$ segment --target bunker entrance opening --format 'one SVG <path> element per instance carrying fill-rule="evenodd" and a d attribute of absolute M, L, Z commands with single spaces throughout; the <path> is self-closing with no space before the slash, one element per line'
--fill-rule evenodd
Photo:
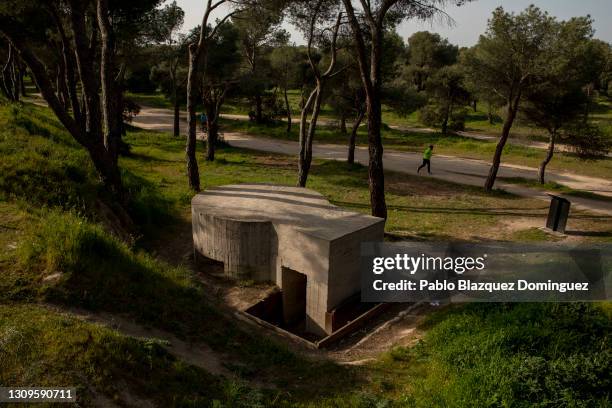
<path fill-rule="evenodd" d="M 307 275 L 282 266 L 282 295 L 283 317 L 283 325 L 288 331 L 297 332 L 305 332 L 306 315 Z"/>

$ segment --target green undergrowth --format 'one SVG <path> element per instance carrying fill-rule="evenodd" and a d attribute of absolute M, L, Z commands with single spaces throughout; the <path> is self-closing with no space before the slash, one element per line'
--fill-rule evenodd
<path fill-rule="evenodd" d="M 399 392 L 397 396 L 406 406 L 421 407 L 435 406 L 462 407 L 486 406 L 497 407 L 602 407 L 610 405 L 612 384 L 612 349 L 609 344 L 612 325 L 610 304 L 485 304 L 451 308 L 431 316 L 421 328 L 428 332 L 416 346 L 395 348 L 373 366 L 375 370 L 396 370 L 403 367 L 407 375 L 397 381 L 409 389 L 410 393 Z"/>

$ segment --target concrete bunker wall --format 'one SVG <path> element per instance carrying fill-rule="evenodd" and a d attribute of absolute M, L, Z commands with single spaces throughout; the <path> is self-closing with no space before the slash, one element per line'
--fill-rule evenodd
<path fill-rule="evenodd" d="M 192 225 L 194 244 L 194 249 L 202 255 L 216 261 L 223 262 L 225 276 L 237 279 L 253 279 L 257 281 L 263 281 L 274 280 L 270 272 L 273 268 L 272 247 L 276 241 L 274 228 L 270 221 L 260 220 L 251 221 L 226 218 L 208 214 L 192 210 Z"/>
<path fill-rule="evenodd" d="M 384 230 L 384 220 L 337 209 L 319 194 L 310 190 L 290 187 L 251 185 L 237 185 L 216 188 L 207 197 L 207 192 L 196 195 L 192 202 L 192 219 L 194 250 L 203 256 L 223 263 L 226 277 L 274 282 L 281 288 L 284 320 L 289 323 L 305 314 L 306 331 L 318 335 L 330 334 L 332 330 L 328 314 L 336 306 L 360 291 L 359 259 L 361 241 L 382 241 Z M 276 201 L 293 203 L 268 211 L 265 200 L 269 190 L 271 204 Z M 294 197 L 304 195 L 317 198 L 315 202 L 302 205 Z M 253 202 L 247 198 L 253 193 Z M 261 205 L 259 210 L 251 207 Z"/>

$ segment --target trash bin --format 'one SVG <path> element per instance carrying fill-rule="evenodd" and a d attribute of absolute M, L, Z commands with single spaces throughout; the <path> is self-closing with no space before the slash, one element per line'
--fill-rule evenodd
<path fill-rule="evenodd" d="M 570 201 L 564 198 L 550 194 L 548 194 L 551 198 L 550 206 L 546 224 L 546 227 L 553 231 L 557 231 L 563 233 L 565 232 L 566 225 L 569 213 L 570 207 Z"/>

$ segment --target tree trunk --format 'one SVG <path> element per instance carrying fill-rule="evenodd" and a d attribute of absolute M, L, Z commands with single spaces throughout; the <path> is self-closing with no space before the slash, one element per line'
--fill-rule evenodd
<path fill-rule="evenodd" d="M 80 124 L 82 130 L 86 129 L 82 115 L 80 103 L 76 85 L 75 70 L 75 57 L 74 52 L 71 48 L 71 43 L 66 34 L 63 22 L 57 13 L 57 10 L 52 9 L 52 14 L 61 39 L 62 49 L 62 58 L 60 64 L 63 64 L 65 73 L 64 82 L 69 95 L 70 105 L 75 121 Z"/>
<path fill-rule="evenodd" d="M 219 132 L 219 120 L 222 104 L 224 103 L 229 84 L 227 83 L 223 85 L 223 89 L 215 89 L 214 85 L 209 87 L 208 91 L 203 90 L 202 94 L 207 116 L 207 131 L 208 135 L 207 140 L 207 148 L 206 161 L 214 161 Z"/>
<path fill-rule="evenodd" d="M 318 99 L 320 94 L 317 85 L 305 103 L 301 113 L 299 135 L 299 139 L 300 147 L 298 163 L 298 180 L 297 185 L 300 187 L 305 187 L 311 162 L 312 154 L 311 150 L 312 144 L 311 129 L 314 134 L 314 129 L 312 125 L 312 121 L 315 116 L 314 107 L 310 123 L 307 129 L 307 119 L 309 112 L 314 105 L 316 105 L 316 99 Z"/>
<path fill-rule="evenodd" d="M 287 87 L 284 87 L 284 98 L 286 111 L 287 121 L 287 134 L 290 134 L 292 129 L 292 121 L 291 108 L 289 102 L 287 91 Z"/>
<path fill-rule="evenodd" d="M 307 54 L 310 66 L 315 78 L 315 87 L 302 111 L 300 126 L 300 150 L 298 168 L 298 186 L 305 187 L 312 159 L 312 146 L 323 97 L 323 87 L 326 80 L 332 76 L 336 63 L 337 47 L 336 49 L 338 31 L 341 24 L 342 13 L 338 13 L 335 26 L 334 27 L 330 46 L 331 56 L 329 65 L 323 74 L 321 73 L 313 61 L 311 54 L 311 47 L 313 39 L 315 22 L 317 17 L 317 12 L 312 17 L 308 37 Z M 306 117 L 311 106 L 312 110 L 307 135 L 305 131 Z M 320 7 L 324 0 L 319 0 L 316 6 L 317 10 Z"/>
<path fill-rule="evenodd" d="M 442 125 L 442 132 L 445 136 L 448 132 L 448 125 L 449 121 L 452 116 L 453 106 L 453 95 L 449 96 L 449 102 L 448 102 L 446 107 L 445 108 L 445 116 Z"/>
<path fill-rule="evenodd" d="M 214 161 L 215 157 L 215 151 L 216 145 L 218 138 L 218 113 L 215 108 L 216 104 L 214 101 L 213 103 L 207 104 L 206 110 L 207 112 L 207 126 L 208 130 L 207 139 L 207 146 L 206 161 Z"/>
<path fill-rule="evenodd" d="M 593 86 L 592 82 L 585 87 L 586 89 L 586 100 L 584 106 L 583 119 L 583 123 L 587 123 L 591 108 L 591 102 L 592 96 Z"/>
<path fill-rule="evenodd" d="M 366 105 L 368 129 L 369 171 L 368 169 L 371 209 L 372 215 L 386 219 L 387 215 L 384 187 L 383 150 L 380 131 L 382 118 L 381 107 L 381 71 L 382 37 L 384 33 L 383 21 L 385 14 L 381 14 L 376 17 L 368 16 L 369 24 L 370 55 L 368 59 L 366 41 L 363 35 L 362 26 L 357 17 L 351 0 L 342 0 L 346 10 L 353 35 L 353 42 L 355 46 L 361 79 L 366 96 Z"/>
<path fill-rule="evenodd" d="M 489 123 L 490 124 L 494 124 L 492 108 L 492 104 L 490 103 L 488 103 L 488 108 L 487 115 Z"/>
<path fill-rule="evenodd" d="M 8 99 L 15 102 L 15 97 L 13 94 L 14 86 L 12 77 L 11 72 L 11 68 L 13 63 L 14 55 L 13 47 L 9 43 L 8 52 L 8 57 L 2 71 L 2 75 L 4 88 L 4 91 Z"/>
<path fill-rule="evenodd" d="M 25 85 L 25 68 L 21 62 L 19 65 L 19 83 L 21 94 L 23 97 L 27 97 L 27 93 Z"/>
<path fill-rule="evenodd" d="M 448 124 L 449 116 L 449 112 L 448 105 L 445 109 L 445 112 L 443 121 L 441 127 L 442 134 L 446 135 L 447 133 Z"/>
<path fill-rule="evenodd" d="M 383 148 L 381 136 L 381 102 L 379 93 L 375 91 L 367 98 L 368 134 L 369 162 L 369 183 L 371 207 L 372 215 L 378 217 L 387 219 L 387 210 L 385 197 L 383 159 Z"/>
<path fill-rule="evenodd" d="M 189 186 L 193 191 L 200 192 L 200 181 L 198 165 L 196 155 L 196 137 L 197 128 L 196 109 L 197 101 L 198 79 L 197 73 L 199 58 L 199 52 L 195 44 L 189 45 L 189 67 L 187 85 L 187 111 L 188 131 L 186 145 L 186 152 L 187 170 Z"/>
<path fill-rule="evenodd" d="M 85 119 L 81 125 L 86 133 L 89 133 L 92 138 L 97 139 L 102 137 L 101 130 L 100 104 L 99 87 L 99 77 L 95 71 L 95 67 L 92 61 L 96 59 L 94 53 L 97 42 L 97 29 L 93 29 L 89 38 L 87 37 L 88 29 L 85 24 L 88 19 L 85 12 L 82 7 L 71 7 L 71 11 L 70 15 L 72 36 L 75 47 L 74 54 L 76 62 L 79 79 L 80 79 L 83 104 L 82 114 Z"/>
<path fill-rule="evenodd" d="M 538 175 L 538 177 L 540 184 L 545 184 L 545 173 L 546 167 L 551 160 L 553 156 L 555 147 L 556 137 L 556 130 L 551 130 L 549 140 L 549 145 L 547 150 L 547 154 L 545 158 L 540 165 Z"/>
<path fill-rule="evenodd" d="M 372 215 L 386 220 L 387 216 L 387 209 L 385 195 L 385 190 L 383 160 L 383 147 L 381 135 L 382 114 L 381 105 L 381 79 L 382 43 L 384 32 L 382 21 L 378 21 L 375 27 L 372 27 L 371 38 L 369 81 L 364 83 L 366 90 L 366 105 L 368 130 L 369 165 L 368 167 L 371 210 Z M 362 63 L 360 63 L 360 70 L 363 70 Z"/>
<path fill-rule="evenodd" d="M 359 127 L 364 117 L 365 113 L 364 109 L 360 109 L 356 118 L 352 126 L 350 137 L 349 136 L 348 155 L 347 162 L 350 164 L 354 164 L 356 138 Z"/>
<path fill-rule="evenodd" d="M 88 150 L 91 159 L 99 175 L 101 183 L 108 187 L 109 187 L 113 194 L 118 197 L 122 206 L 126 203 L 124 202 L 125 196 L 122 183 L 120 170 L 117 164 L 117 160 L 106 148 L 102 143 L 94 143 Z"/>
<path fill-rule="evenodd" d="M 13 95 L 16 102 L 19 102 L 20 98 L 20 94 L 21 92 L 19 80 L 18 63 L 18 59 L 16 55 L 13 59 L 13 62 L 11 68 L 11 72 L 13 87 Z"/>
<path fill-rule="evenodd" d="M 513 99 L 509 101 L 508 108 L 508 114 L 504 123 L 501 136 L 496 147 L 491 167 L 490 168 L 488 176 L 485 182 L 485 191 L 490 192 L 494 186 L 501 161 L 501 157 L 511 129 L 514 120 L 516 116 L 520 99 L 520 90 L 517 96 Z"/>
<path fill-rule="evenodd" d="M 477 101 L 475 98 L 473 101 L 473 111 L 476 112 L 477 110 Z"/>
<path fill-rule="evenodd" d="M 262 97 L 258 92 L 255 96 L 255 108 L 256 108 L 255 112 L 256 116 L 255 115 L 256 123 L 260 124 L 263 123 L 263 101 Z"/>
<path fill-rule="evenodd" d="M 58 69 L 56 81 L 56 86 L 58 97 L 64 107 L 64 109 L 68 110 L 70 106 L 69 102 L 68 89 L 66 83 L 66 72 L 64 64 L 60 61 L 58 65 Z"/>
<path fill-rule="evenodd" d="M 118 157 L 122 131 L 122 117 L 121 113 L 123 109 L 121 101 L 122 100 L 115 75 L 115 67 L 114 54 L 115 52 L 114 35 L 109 19 L 108 0 L 98 0 L 97 9 L 98 24 L 101 36 L 101 60 L 100 64 L 101 82 L 101 104 L 104 128 L 104 145 L 109 157 L 115 167 L 118 167 Z"/>
<path fill-rule="evenodd" d="M 174 107 L 173 128 L 173 134 L 176 138 L 180 136 L 180 103 L 177 96 L 176 92 L 175 90 L 174 97 Z"/>
<path fill-rule="evenodd" d="M 345 135 L 347 134 L 346 117 L 346 113 L 344 112 L 342 112 L 340 119 L 340 129 L 339 129 L 341 134 Z"/>

